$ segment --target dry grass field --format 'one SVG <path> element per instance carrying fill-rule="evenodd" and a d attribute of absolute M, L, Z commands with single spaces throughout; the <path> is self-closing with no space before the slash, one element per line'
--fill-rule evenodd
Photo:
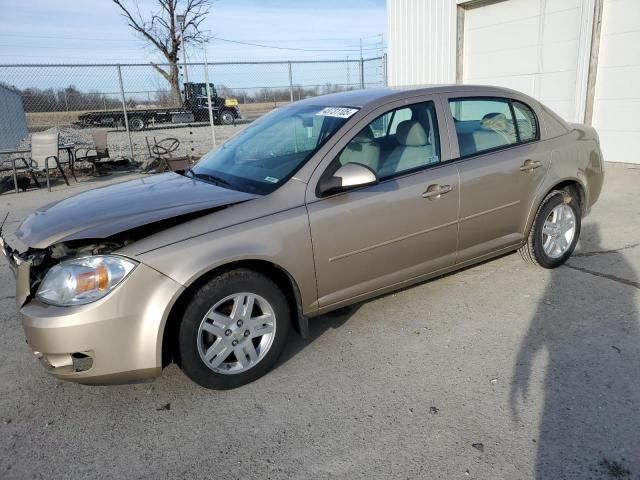
<path fill-rule="evenodd" d="M 78 120 L 78 117 L 85 111 L 72 111 L 66 112 L 30 112 L 26 113 L 27 121 L 29 127 L 38 127 L 62 125 L 69 125 Z"/>

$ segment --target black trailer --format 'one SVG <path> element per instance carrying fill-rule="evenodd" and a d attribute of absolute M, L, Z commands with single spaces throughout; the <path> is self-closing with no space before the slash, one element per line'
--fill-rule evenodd
<path fill-rule="evenodd" d="M 177 123 L 202 122 L 209 121 L 208 101 L 205 83 L 184 83 L 184 102 L 182 107 L 170 108 L 127 109 L 127 118 L 130 130 L 139 131 L 157 124 L 170 123 Z M 240 116 L 237 99 L 232 98 L 226 98 L 218 96 L 213 84 L 210 84 L 214 123 L 228 125 L 234 123 Z M 93 126 L 124 127 L 125 123 L 125 115 L 123 110 L 107 110 L 103 111 L 86 112 L 80 115 L 77 124 L 88 127 Z"/>

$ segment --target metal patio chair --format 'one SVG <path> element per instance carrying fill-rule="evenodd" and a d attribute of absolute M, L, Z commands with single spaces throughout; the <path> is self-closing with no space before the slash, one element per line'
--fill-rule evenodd
<path fill-rule="evenodd" d="M 37 188 L 41 187 L 34 172 L 30 167 L 26 159 L 24 157 L 0 159 L 0 175 L 4 172 L 11 172 L 11 176 L 5 178 L 11 178 L 13 182 L 13 188 L 17 194 L 19 188 L 26 192 L 26 188 L 20 186 L 20 181 L 18 175 L 18 171 L 22 172 L 23 171 L 29 173 Z M 15 165 L 17 161 L 20 165 Z"/>
<path fill-rule="evenodd" d="M 100 169 L 100 163 L 104 160 L 111 160 L 107 144 L 107 130 L 99 130 L 92 132 L 94 147 L 84 148 L 86 147 L 79 148 L 75 150 L 75 161 L 86 161 L 92 164 L 93 169 L 90 175 L 100 176 L 108 174 Z M 90 155 L 92 151 L 96 153 Z"/>
<path fill-rule="evenodd" d="M 39 187 L 39 184 L 35 178 L 34 172 L 44 172 L 46 176 L 48 191 L 51 191 L 50 184 L 50 169 L 57 167 L 67 186 L 70 186 L 69 182 L 61 165 L 65 163 L 69 164 L 72 175 L 76 181 L 72 156 L 66 161 L 59 160 L 59 132 L 51 133 L 42 132 L 32 134 L 31 139 L 31 153 L 30 158 L 21 157 L 13 159 L 15 167 L 14 172 L 22 170 L 30 173 Z M 24 166 L 17 164 L 19 160 Z"/>

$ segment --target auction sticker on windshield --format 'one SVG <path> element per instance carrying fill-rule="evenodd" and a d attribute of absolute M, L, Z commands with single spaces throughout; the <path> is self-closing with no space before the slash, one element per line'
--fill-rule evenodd
<path fill-rule="evenodd" d="M 317 115 L 341 118 L 349 118 L 359 110 L 355 108 L 341 107 L 327 107 L 317 113 Z"/>

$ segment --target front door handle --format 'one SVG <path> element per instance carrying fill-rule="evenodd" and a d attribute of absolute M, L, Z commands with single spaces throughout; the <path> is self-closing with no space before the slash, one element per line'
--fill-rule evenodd
<path fill-rule="evenodd" d="M 431 199 L 438 199 L 442 195 L 448 193 L 452 191 L 451 185 L 443 185 L 433 184 L 428 186 L 427 190 L 420 195 L 424 198 Z"/>
<path fill-rule="evenodd" d="M 536 161 L 529 159 L 528 159 L 519 167 L 520 171 L 526 172 L 531 171 L 532 171 L 542 166 L 542 162 L 536 160 Z"/>

